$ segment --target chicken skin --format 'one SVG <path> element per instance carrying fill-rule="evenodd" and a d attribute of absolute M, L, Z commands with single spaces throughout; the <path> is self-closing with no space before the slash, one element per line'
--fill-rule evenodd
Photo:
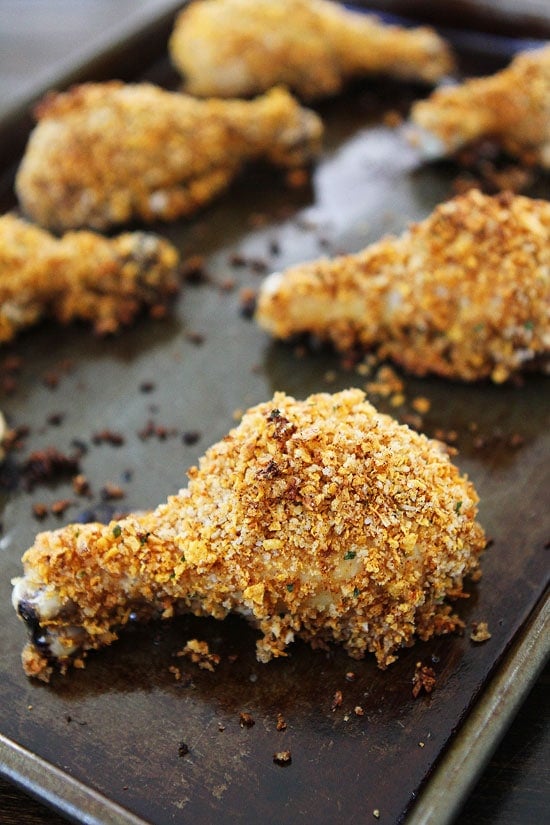
<path fill-rule="evenodd" d="M 447 378 L 469 381 L 489 378 L 499 384 L 524 367 L 546 367 L 550 350 L 550 203 L 507 194 L 491 197 L 474 190 L 438 206 L 426 220 L 412 226 L 399 237 L 387 236 L 359 253 L 297 265 L 282 273 L 272 273 L 261 286 L 255 314 L 259 325 L 281 340 L 305 332 L 332 342 L 340 350 L 375 349 L 380 357 L 391 359 L 416 375 L 434 373 Z"/>
<path fill-rule="evenodd" d="M 88 231 L 69 232 L 60 238 L 11 214 L 0 216 L 0 343 L 11 341 L 21 330 L 47 318 L 53 318 L 64 325 L 79 320 L 90 323 L 98 334 L 113 333 L 120 327 L 131 323 L 144 306 L 150 306 L 156 314 L 179 288 L 179 256 L 177 250 L 167 241 L 152 234 L 140 232 L 126 233 L 110 239 Z"/>
<path fill-rule="evenodd" d="M 286 654 L 286 647 L 298 636 L 320 648 L 332 641 L 341 643 L 357 659 L 372 651 L 383 668 L 395 660 L 398 649 L 462 625 L 443 599 L 461 595 L 464 578 L 478 569 L 479 555 L 487 543 L 476 519 L 478 497 L 470 481 L 453 465 L 444 446 L 377 412 L 358 389 L 331 394 L 318 394 L 300 402 L 282 393 L 246 412 L 240 424 L 207 451 L 197 467 L 190 468 L 188 486 L 152 512 L 102 524 L 73 525 L 40 534 L 23 558 L 24 576 L 14 580 L 13 605 L 28 627 L 30 641 L 22 655 L 26 674 L 48 681 L 53 668 L 82 667 L 86 651 L 110 644 L 127 622 L 190 612 L 222 619 L 231 611 L 246 617 L 260 632 L 256 654 L 261 663 Z"/>
<path fill-rule="evenodd" d="M 429 157 L 440 157 L 453 154 L 463 146 L 485 138 L 494 139 L 510 154 L 528 162 L 534 162 L 545 168 L 550 168 L 550 45 L 540 49 L 519 54 L 506 69 L 488 77 L 468 80 L 461 85 L 438 89 L 428 98 L 414 104 L 411 113 L 412 129 L 409 138 Z"/>
<path fill-rule="evenodd" d="M 411 29 L 387 25 L 370 16 L 348 10 L 330 0 L 203 0 L 186 6 L 177 19 L 169 44 L 173 64 L 184 76 L 186 91 L 197 96 L 244 97 L 263 92 L 277 84 L 284 84 L 304 100 L 336 94 L 352 78 L 382 73 L 405 79 L 434 83 L 453 69 L 453 60 L 447 45 L 434 31 L 426 27 Z"/>
<path fill-rule="evenodd" d="M 147 84 L 124 84 L 114 81 L 101 84 L 83 84 L 66 93 L 49 96 L 37 109 L 38 124 L 33 131 L 17 175 L 16 188 L 22 210 L 40 224 L 54 230 L 88 227 L 100 230 L 135 219 L 142 221 L 169 220 L 191 215 L 227 187 L 246 161 L 263 158 L 283 168 L 307 164 L 319 150 L 323 124 L 316 114 L 300 107 L 287 92 L 279 88 L 253 101 L 198 100 Z"/>

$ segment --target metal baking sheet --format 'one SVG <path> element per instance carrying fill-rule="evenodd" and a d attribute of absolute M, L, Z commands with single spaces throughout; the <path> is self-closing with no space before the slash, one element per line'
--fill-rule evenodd
<path fill-rule="evenodd" d="M 185 284 L 166 321 L 146 319 L 114 338 L 97 339 L 83 326 L 61 329 L 45 323 L 0 353 L 1 405 L 12 427 L 29 427 L 20 450 L 11 453 L 3 470 L 0 605 L 3 640 L 0 664 L 0 755 L 2 773 L 78 822 L 97 823 L 241 822 L 252 823 L 363 821 L 446 821 L 537 673 L 547 649 L 542 608 L 548 583 L 549 379 L 533 375 L 509 386 L 471 385 L 402 376 L 404 402 L 373 395 L 379 408 L 410 421 L 415 397 L 426 397 L 432 404 L 420 423 L 425 432 L 449 437 L 458 448 L 457 464 L 472 478 L 481 496 L 480 519 L 493 542 L 483 561 L 484 576 L 458 609 L 466 624 L 466 633 L 415 645 L 384 673 L 369 659 L 357 663 L 338 649 L 323 654 L 297 642 L 289 658 L 260 666 L 254 656 L 255 633 L 239 618 L 220 622 L 189 617 L 128 631 L 117 644 L 88 660 L 87 666 L 45 686 L 25 679 L 18 659 L 26 636 L 10 605 L 10 578 L 20 572 L 19 558 L 38 532 L 84 516 L 85 510 L 109 516 L 100 491 L 109 481 L 123 487 L 126 497 L 115 505 L 121 510 L 149 509 L 185 484 L 187 468 L 235 423 L 236 413 L 282 389 L 297 396 L 366 384 L 364 369 L 329 352 L 273 343 L 245 316 L 241 290 L 255 290 L 267 271 L 324 254 L 355 250 L 426 215 L 453 192 L 458 170 L 450 164 L 423 167 L 383 119 L 389 109 L 404 112 L 420 90 L 377 81 L 319 106 L 327 125 L 326 149 L 307 186 L 292 189 L 273 169 L 250 168 L 223 197 L 193 220 L 154 228 L 179 245 L 184 259 L 201 255 L 203 280 Z M 77 498 L 68 482 L 25 490 L 18 470 L 30 451 L 51 446 L 70 454 L 76 441 L 89 447 L 80 462 L 93 487 L 91 500 Z M 206 640 L 222 661 L 212 674 L 173 656 L 190 637 Z M 412 698 L 412 678 L 418 661 L 434 668 L 437 680 L 433 693 Z M 52 515 L 39 524 L 32 516 L 32 503 L 73 499 L 60 521 Z M 175 80 L 165 59 L 139 74 L 173 87 Z M 468 639 L 472 622 L 487 621 L 493 637 L 476 646 Z M 458 791 L 444 796 L 438 766 L 454 772 Z M 106 429 L 123 435 L 123 444 L 97 444 L 94 436 Z M 4 170 L 3 208 L 14 206 L 9 169 Z M 548 197 L 549 179 L 539 175 L 529 193 Z M 293 762 L 284 768 L 273 763 L 273 753 L 290 748 Z M 252 715 L 254 726 L 241 726 L 242 712 Z M 476 746 L 466 760 L 465 733 Z M 170 668 L 176 663 L 185 675 L 178 682 Z M 278 713 L 286 718 L 286 731 L 277 730 Z M 342 704 L 334 707 L 335 692 L 342 691 Z M 116 76 L 116 53 L 108 67 Z M 498 717 L 491 711 L 502 700 Z"/>

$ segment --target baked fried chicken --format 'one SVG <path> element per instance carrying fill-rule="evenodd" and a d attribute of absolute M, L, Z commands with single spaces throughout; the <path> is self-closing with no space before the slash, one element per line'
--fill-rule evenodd
<path fill-rule="evenodd" d="M 56 230 L 88 226 L 100 230 L 135 219 L 143 221 L 168 220 L 191 215 L 225 189 L 247 161 L 262 158 L 282 167 L 306 165 L 320 148 L 322 125 L 317 115 L 299 106 L 285 90 L 277 89 L 253 101 L 197 100 L 189 96 L 169 92 L 150 84 L 125 84 L 113 81 L 101 84 L 83 84 L 66 93 L 48 96 L 35 111 L 39 122 L 32 133 L 16 178 L 16 190 L 23 210 L 43 226 Z"/>
<path fill-rule="evenodd" d="M 53 318 L 64 325 L 76 320 L 90 322 L 97 333 L 112 333 L 120 327 L 131 323 L 144 306 L 163 308 L 169 296 L 177 291 L 179 284 L 178 269 L 179 257 L 175 248 L 165 240 L 142 232 L 126 233 L 110 239 L 88 231 L 70 232 L 59 238 L 11 214 L 0 216 L 0 343 L 10 341 L 22 330 L 45 318 Z"/>
<path fill-rule="evenodd" d="M 377 350 L 379 357 L 391 359 L 418 376 L 433 373 L 449 378 L 469 381 L 490 378 L 498 384 L 525 367 L 545 367 L 550 349 L 550 203 L 507 194 L 491 197 L 472 190 L 441 205 L 424 221 L 413 225 L 399 237 L 388 236 L 357 253 L 298 265 L 282 273 L 272 273 L 263 283 L 258 297 L 256 319 L 262 327 L 281 340 L 304 332 L 331 341 L 342 352 L 353 348 Z"/>
<path fill-rule="evenodd" d="M 464 146 L 486 138 L 496 140 L 509 154 L 550 169 L 550 45 L 540 49 L 519 54 L 506 69 L 488 77 L 471 79 L 458 86 L 438 88 L 430 97 L 414 104 L 411 113 L 412 129 L 409 137 L 429 159 L 451 155 Z"/>
<path fill-rule="evenodd" d="M 188 486 L 152 512 L 102 524 L 73 525 L 37 535 L 35 544 L 23 555 L 24 576 L 14 580 L 13 605 L 27 626 L 31 639 L 22 656 L 26 674 L 48 681 L 53 668 L 82 667 L 86 651 L 110 644 L 127 622 L 186 613 L 223 619 L 230 611 L 246 617 L 260 632 L 256 654 L 261 663 L 286 654 L 287 647 L 297 636 L 320 648 L 332 641 L 341 643 L 353 658 L 373 651 L 381 668 L 394 661 L 399 648 L 412 644 L 415 635 L 423 639 L 453 630 L 460 622 L 443 599 L 461 595 L 464 577 L 475 571 L 486 539 L 476 519 L 477 495 L 471 483 L 452 464 L 444 446 L 377 412 L 359 389 L 332 394 L 318 394 L 300 402 L 282 393 L 247 411 L 239 425 L 205 453 L 198 466 L 190 469 Z"/>
<path fill-rule="evenodd" d="M 169 44 L 172 61 L 184 77 L 186 91 L 194 95 L 228 97 L 248 96 L 263 92 L 277 84 L 284 84 L 305 100 L 335 94 L 352 78 L 382 73 L 405 79 L 434 83 L 453 69 L 453 60 L 446 44 L 434 31 L 426 27 L 410 29 L 385 24 L 370 16 L 348 10 L 330 0 L 203 0 L 186 6 L 177 19 Z"/>

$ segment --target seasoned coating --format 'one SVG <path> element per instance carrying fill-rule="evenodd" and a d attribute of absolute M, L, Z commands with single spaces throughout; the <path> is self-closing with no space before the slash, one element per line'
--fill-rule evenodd
<path fill-rule="evenodd" d="M 131 323 L 144 306 L 162 307 L 178 288 L 178 252 L 170 243 L 153 235 L 140 232 L 128 233 L 109 239 L 88 231 L 70 232 L 59 238 L 11 214 L 0 215 L 0 343 L 10 341 L 21 330 L 45 318 L 53 318 L 64 325 L 76 320 L 90 322 L 97 333 L 112 333 L 120 327 Z"/>
<path fill-rule="evenodd" d="M 391 359 L 417 375 L 433 373 L 449 378 L 470 381 L 488 378 L 499 384 L 524 367 L 546 367 L 550 350 L 550 203 L 507 194 L 490 197 L 474 190 L 440 205 L 425 221 L 413 225 L 399 237 L 387 236 L 356 254 L 306 263 L 267 277 L 258 296 L 256 319 L 262 327 L 281 340 L 303 332 L 332 341 L 341 352 L 356 347 L 376 350 L 381 357 Z"/>
<path fill-rule="evenodd" d="M 461 625 L 443 598 L 461 595 L 464 577 L 475 570 L 486 539 L 476 519 L 477 495 L 471 483 L 452 464 L 444 446 L 375 411 L 360 389 L 315 395 L 301 402 L 278 392 L 271 401 L 249 409 L 238 426 L 205 453 L 198 466 L 190 469 L 188 486 L 149 514 L 131 516 L 109 524 L 74 525 L 41 534 L 23 557 L 24 577 L 14 580 L 13 604 L 28 626 L 31 640 L 22 657 L 27 674 L 48 680 L 53 666 L 83 665 L 82 653 L 111 643 L 130 619 L 167 618 L 184 611 L 223 619 L 230 611 L 246 616 L 261 632 L 256 654 L 261 662 L 283 655 L 296 635 L 319 647 L 333 641 L 342 643 L 351 656 L 359 658 L 371 650 L 382 668 L 394 661 L 399 647 L 411 644 L 415 635 L 425 639 Z"/>
<path fill-rule="evenodd" d="M 411 111 L 412 130 L 409 137 L 429 158 L 451 155 L 465 145 L 486 138 L 494 139 L 509 153 L 531 163 L 535 162 L 546 168 L 550 168 L 550 45 L 537 50 L 520 53 L 506 69 L 488 77 L 472 79 L 454 87 L 445 87 L 435 90 L 428 99 L 416 102 Z"/>
<path fill-rule="evenodd" d="M 192 214 L 226 188 L 246 161 L 262 157 L 281 167 L 301 166 L 309 162 L 319 149 L 323 125 L 317 115 L 300 107 L 286 91 L 278 88 L 253 101 L 196 100 L 190 96 L 169 92 L 149 84 L 125 84 L 112 82 L 76 86 L 66 93 L 48 96 L 36 110 L 38 124 L 32 133 L 16 179 L 16 190 L 23 210 L 42 225 L 57 230 L 87 226 L 102 229 L 136 219 L 144 221 L 169 220 Z"/>
<path fill-rule="evenodd" d="M 263 92 L 277 84 L 284 84 L 305 100 L 336 94 L 350 78 L 382 73 L 405 79 L 433 83 L 452 70 L 453 60 L 448 45 L 431 29 L 426 27 L 410 29 L 385 24 L 373 17 L 348 10 L 329 0 L 204 0 L 187 5 L 177 19 L 169 44 L 172 61 L 184 77 L 186 91 L 197 96 L 240 97 Z"/>

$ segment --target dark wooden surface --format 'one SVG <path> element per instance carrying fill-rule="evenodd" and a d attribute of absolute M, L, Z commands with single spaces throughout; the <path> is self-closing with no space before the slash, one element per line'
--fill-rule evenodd
<path fill-rule="evenodd" d="M 550 664 L 542 673 L 511 725 L 457 818 L 457 825 L 528 825 L 532 823 L 539 825 L 547 821 L 550 806 Z M 65 819 L 8 783 L 0 779 L 0 822 L 4 825 L 64 825 Z"/>

